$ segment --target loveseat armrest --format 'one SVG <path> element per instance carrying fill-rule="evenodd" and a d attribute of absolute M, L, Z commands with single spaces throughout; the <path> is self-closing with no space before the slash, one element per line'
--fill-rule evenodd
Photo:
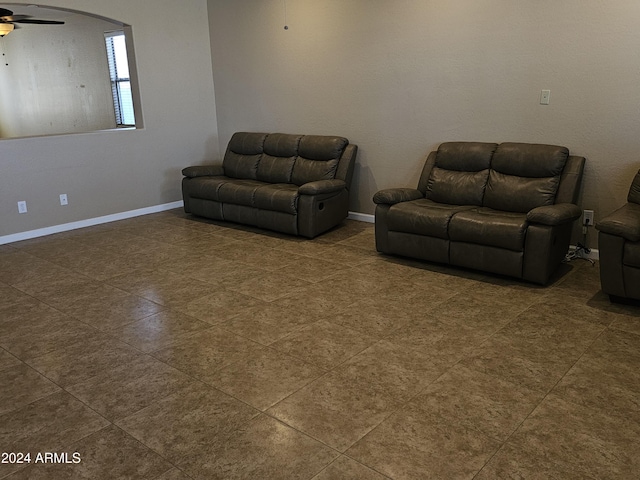
<path fill-rule="evenodd" d="M 326 180 L 319 180 L 306 183 L 299 187 L 298 192 L 302 195 L 315 195 L 332 193 L 347 189 L 345 181 L 338 179 L 328 179 Z"/>
<path fill-rule="evenodd" d="M 205 176 L 224 176 L 224 171 L 222 163 L 215 165 L 206 165 L 190 166 L 183 169 L 182 172 L 183 176 L 191 178 Z"/>
<path fill-rule="evenodd" d="M 640 241 L 640 205 L 632 203 L 627 203 L 606 217 L 596 224 L 596 228 L 600 231 L 605 233 L 624 238 L 629 241 L 635 242 Z"/>
<path fill-rule="evenodd" d="M 391 188 L 378 191 L 373 198 L 374 204 L 385 204 L 392 205 L 398 203 L 419 199 L 424 197 L 421 191 L 411 188 Z"/>
<path fill-rule="evenodd" d="M 553 226 L 560 225 L 571 222 L 579 218 L 581 214 L 581 210 L 577 205 L 570 203 L 562 203 L 558 204 L 537 207 L 527 212 L 527 222 Z"/>

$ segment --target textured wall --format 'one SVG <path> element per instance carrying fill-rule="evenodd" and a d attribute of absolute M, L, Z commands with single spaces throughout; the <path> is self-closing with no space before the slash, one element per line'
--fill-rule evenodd
<path fill-rule="evenodd" d="M 114 110 L 104 37 L 104 32 L 116 29 L 115 25 L 94 17 L 82 15 L 64 15 L 65 25 L 26 25 L 0 40 L 4 60 L 0 65 L 0 138 L 20 137 L 38 135 L 84 132 L 107 129 L 116 127 Z M 38 9 L 32 9 L 36 18 Z"/>
<path fill-rule="evenodd" d="M 114 19 L 132 26 L 142 101 L 144 129 L 0 140 L 0 237 L 7 235 L 181 200 L 181 168 L 189 164 L 200 163 L 218 153 L 218 140 L 206 0 L 191 0 L 187 2 L 159 0 L 49 0 L 47 5 L 79 10 Z M 21 200 L 27 200 L 28 214 L 18 214 L 16 203 Z M 68 194 L 69 206 L 59 206 L 58 196 L 61 192 Z"/>
<path fill-rule="evenodd" d="M 600 1 L 592 0 L 542 0 L 534 2 L 522 0 L 262 0 L 209 0 L 214 76 L 220 140 L 223 146 L 235 130 L 250 130 L 342 134 L 361 146 L 351 210 L 373 214 L 372 194 L 378 189 L 394 186 L 415 186 L 424 155 L 443 141 L 523 141 L 565 145 L 575 154 L 588 157 L 581 206 L 596 211 L 596 221 L 624 202 L 631 179 L 640 166 L 640 137 L 637 126 L 640 103 L 640 3 L 635 0 Z M 551 89 L 551 105 L 539 105 L 540 89 Z M 289 29 L 284 31 L 285 3 Z M 590 243 L 595 246 L 595 233 L 590 233 Z"/>

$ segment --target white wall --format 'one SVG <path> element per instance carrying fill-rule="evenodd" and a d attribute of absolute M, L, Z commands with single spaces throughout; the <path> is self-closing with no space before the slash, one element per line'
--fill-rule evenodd
<path fill-rule="evenodd" d="M 116 128 L 114 108 L 105 45 L 104 32 L 114 30 L 116 26 L 98 18 L 82 15 L 69 15 L 64 17 L 65 25 L 25 25 L 0 40 L 0 46 L 3 56 L 0 66 L 0 138 L 24 137 L 38 135 L 83 132 Z"/>
<path fill-rule="evenodd" d="M 518 141 L 567 145 L 573 154 L 588 157 L 581 206 L 596 211 L 596 220 L 622 204 L 633 176 L 640 166 L 640 136 L 637 131 L 640 108 L 640 3 L 636 0 L 538 0 L 322 0 L 209 0 L 212 49 L 220 139 L 222 146 L 237 129 L 344 135 L 360 146 L 351 210 L 373 214 L 372 195 L 380 188 L 416 185 L 424 155 L 443 141 Z M 539 105 L 540 89 L 551 89 L 551 105 Z M 289 30 L 283 29 L 285 3 Z M 590 243 L 595 246 L 596 234 L 590 233 Z"/>
<path fill-rule="evenodd" d="M 131 131 L 112 131 L 19 139 L 0 140 L 0 237 L 42 228 L 181 200 L 181 168 L 190 164 L 201 163 L 217 154 L 219 150 L 206 0 L 192 0 L 185 2 L 156 0 L 47 0 L 50 6 L 79 10 L 114 19 L 132 26 L 142 101 L 145 128 Z M 16 203 L 21 200 L 27 201 L 28 214 L 18 214 Z M 59 206 L 58 197 L 61 192 L 68 194 L 69 206 Z"/>

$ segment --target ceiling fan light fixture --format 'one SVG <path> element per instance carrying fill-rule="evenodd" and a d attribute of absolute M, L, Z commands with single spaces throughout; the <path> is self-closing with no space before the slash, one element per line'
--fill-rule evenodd
<path fill-rule="evenodd" d="M 0 23 L 0 37 L 3 37 L 14 30 L 14 25 L 10 23 Z"/>

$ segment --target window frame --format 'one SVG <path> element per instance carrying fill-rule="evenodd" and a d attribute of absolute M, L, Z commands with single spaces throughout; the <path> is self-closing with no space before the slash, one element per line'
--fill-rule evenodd
<path fill-rule="evenodd" d="M 118 37 L 122 37 L 126 46 L 127 38 L 124 30 L 117 30 L 104 33 L 106 51 L 114 108 L 115 120 L 117 128 L 136 128 L 136 119 L 132 81 L 129 68 L 128 51 L 127 52 L 127 66 L 126 70 L 129 71 L 129 75 L 125 77 L 119 76 L 118 59 L 115 50 L 113 38 Z M 127 98 L 124 98 L 122 84 L 129 84 Z M 133 122 L 126 122 L 128 115 Z M 130 104 L 130 108 L 126 107 Z"/>

